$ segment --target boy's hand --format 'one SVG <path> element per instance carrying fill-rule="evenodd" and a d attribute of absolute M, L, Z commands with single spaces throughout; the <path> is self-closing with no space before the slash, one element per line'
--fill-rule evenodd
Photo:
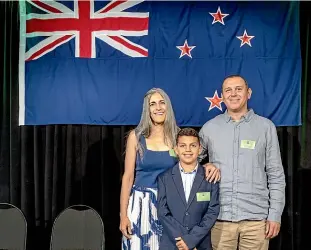
<path fill-rule="evenodd" d="M 178 241 L 176 243 L 177 248 L 180 250 L 189 250 L 188 246 L 186 244 L 181 237 L 179 237 L 174 240 Z"/>

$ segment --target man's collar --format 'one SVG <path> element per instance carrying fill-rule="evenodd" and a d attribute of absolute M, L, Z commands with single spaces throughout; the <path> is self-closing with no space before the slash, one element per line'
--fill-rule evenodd
<path fill-rule="evenodd" d="M 245 119 L 246 122 L 249 122 L 252 118 L 255 113 L 254 113 L 253 109 L 249 109 L 248 112 L 241 117 L 241 120 Z M 228 114 L 228 110 L 226 110 L 224 114 L 225 115 L 225 119 L 227 123 L 231 120 L 232 120 L 231 116 Z"/>

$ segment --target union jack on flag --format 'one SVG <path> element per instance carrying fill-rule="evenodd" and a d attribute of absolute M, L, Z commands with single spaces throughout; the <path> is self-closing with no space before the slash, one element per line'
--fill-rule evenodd
<path fill-rule="evenodd" d="M 149 12 L 127 12 L 128 9 L 142 2 L 143 1 L 111 1 L 96 5 L 94 0 L 83 1 L 81 0 L 70 2 L 73 4 L 72 9 L 61 2 L 55 1 L 27 0 L 32 6 L 40 10 L 42 13 L 28 13 L 26 17 L 26 34 L 27 38 L 38 37 L 45 37 L 26 52 L 25 57 L 26 61 L 38 59 L 63 44 L 73 39 L 75 42 L 75 57 L 90 58 L 96 58 L 96 38 L 127 55 L 131 57 L 144 57 L 148 56 L 148 49 L 124 37 L 136 37 L 148 35 Z"/>

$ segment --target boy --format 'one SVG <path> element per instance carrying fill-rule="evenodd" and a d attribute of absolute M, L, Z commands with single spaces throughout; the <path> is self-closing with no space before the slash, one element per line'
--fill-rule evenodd
<path fill-rule="evenodd" d="M 210 231 L 217 219 L 219 212 L 219 183 L 214 184 L 206 181 L 203 167 L 198 164 L 197 158 L 201 150 L 199 134 L 193 129 L 189 128 L 185 128 L 180 130 L 177 136 L 177 143 L 175 151 L 179 158 L 179 163 L 158 177 L 158 214 L 160 222 L 163 227 L 163 233 L 161 237 L 159 250 L 166 250 L 178 249 L 187 250 L 194 249 L 199 250 L 205 250 L 212 249 L 211 244 L 211 236 Z"/>

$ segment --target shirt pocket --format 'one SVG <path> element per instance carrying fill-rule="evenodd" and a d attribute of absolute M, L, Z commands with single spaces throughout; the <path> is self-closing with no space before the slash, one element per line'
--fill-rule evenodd
<path fill-rule="evenodd" d="M 265 149 L 265 140 L 263 136 L 261 135 L 257 136 L 241 136 L 239 139 L 239 155 L 255 156 L 262 153 Z"/>
<path fill-rule="evenodd" d="M 250 138 L 245 140 L 240 140 L 239 153 L 239 172 L 243 179 L 247 182 L 254 183 L 252 182 L 260 183 L 266 181 L 265 172 L 265 145 L 264 141 L 259 139 L 254 138 Z M 250 146 L 246 146 L 243 144 L 248 144 L 244 141 L 250 141 L 255 142 L 255 146 L 250 143 Z"/>

